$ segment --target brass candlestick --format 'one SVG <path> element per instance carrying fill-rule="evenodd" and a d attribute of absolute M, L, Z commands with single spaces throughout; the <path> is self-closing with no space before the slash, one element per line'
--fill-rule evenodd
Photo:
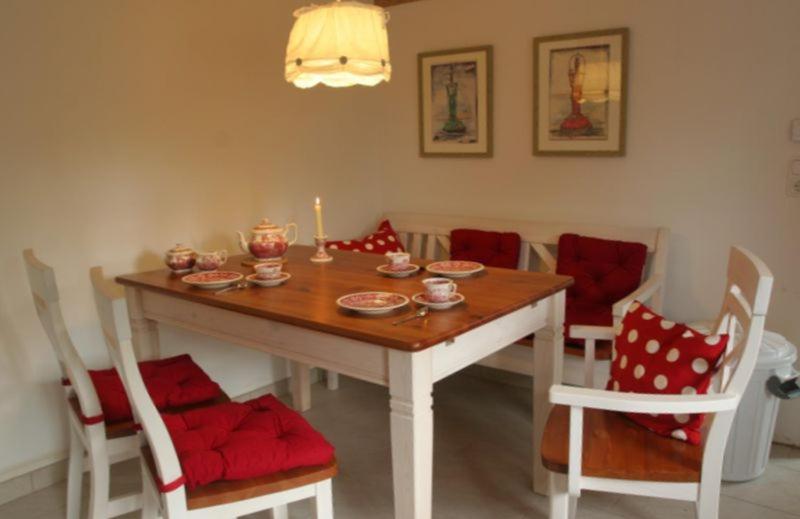
<path fill-rule="evenodd" d="M 315 263 L 324 263 L 331 262 L 334 258 L 328 254 L 325 247 L 327 236 L 315 236 L 314 238 L 317 249 L 316 253 L 309 260 Z"/>

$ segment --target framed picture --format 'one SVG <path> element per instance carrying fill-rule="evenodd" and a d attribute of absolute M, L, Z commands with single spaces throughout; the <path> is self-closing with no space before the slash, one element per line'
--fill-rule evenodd
<path fill-rule="evenodd" d="M 625 154 L 625 127 L 627 84 L 628 40 L 629 30 L 625 28 L 534 38 L 534 134 L 533 155 L 564 155 L 621 156 Z"/>
<path fill-rule="evenodd" d="M 493 50 L 492 45 L 478 47 L 422 53 L 418 55 L 419 105 L 419 124 L 420 156 L 425 157 L 492 157 L 492 70 Z"/>

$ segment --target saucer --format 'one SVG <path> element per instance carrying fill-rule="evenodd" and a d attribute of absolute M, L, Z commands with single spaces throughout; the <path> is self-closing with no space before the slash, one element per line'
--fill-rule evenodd
<path fill-rule="evenodd" d="M 440 261 L 432 263 L 426 266 L 426 270 L 432 274 L 446 277 L 457 278 L 466 277 L 475 274 L 484 270 L 484 266 L 480 263 L 471 261 L 457 260 L 448 260 L 446 261 Z"/>
<path fill-rule="evenodd" d="M 423 291 L 422 293 L 418 293 L 412 296 L 412 300 L 417 304 L 426 306 L 433 310 L 443 310 L 448 309 L 465 301 L 465 296 L 459 293 L 455 293 L 451 295 L 448 301 L 442 302 L 433 302 L 428 300 L 425 293 Z"/>
<path fill-rule="evenodd" d="M 256 273 L 248 275 L 246 279 L 250 282 L 258 286 L 263 287 L 274 287 L 282 284 L 292 277 L 288 272 L 282 272 L 279 276 L 275 278 L 265 279 L 258 278 Z"/>
<path fill-rule="evenodd" d="M 339 298 L 336 302 L 340 307 L 360 313 L 370 315 L 383 314 L 404 306 L 408 304 L 409 300 L 405 295 L 388 292 L 361 292 L 346 295 Z"/>
<path fill-rule="evenodd" d="M 388 265 L 384 264 L 377 267 L 378 272 L 389 277 L 396 278 L 403 278 L 408 277 L 416 273 L 420 270 L 420 266 L 413 264 L 409 264 L 405 266 L 402 270 L 395 270 L 391 269 Z"/>
<path fill-rule="evenodd" d="M 197 288 L 209 290 L 214 290 L 224 288 L 233 284 L 241 280 L 244 276 L 240 272 L 226 271 L 202 271 L 196 273 L 187 275 L 182 277 L 181 281 Z"/>

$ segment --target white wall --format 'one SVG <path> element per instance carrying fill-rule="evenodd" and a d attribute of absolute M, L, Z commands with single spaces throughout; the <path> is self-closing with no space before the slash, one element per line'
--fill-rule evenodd
<path fill-rule="evenodd" d="M 57 366 L 34 312 L 21 259 L 22 248 L 31 247 L 56 269 L 66 319 L 75 343 L 90 365 L 104 366 L 108 363 L 94 310 L 88 275 L 89 266 L 101 263 L 109 275 L 161 267 L 161 253 L 180 240 L 196 247 L 236 249 L 234 230 L 246 230 L 265 215 L 280 223 L 297 219 L 304 242 L 311 238 L 313 195 L 324 196 L 329 233 L 359 234 L 380 211 L 380 199 L 344 196 L 363 188 L 376 193 L 379 177 L 370 169 L 372 147 L 358 145 L 372 138 L 370 110 L 363 110 L 377 94 L 354 90 L 302 92 L 283 82 L 282 56 L 296 2 L 187 0 L 163 2 L 49 1 L 6 0 L 0 4 L 0 265 L 7 274 L 0 297 L 0 446 L 0 480 L 60 458 L 67 446 Z M 168 328 L 161 331 L 165 354 L 187 350 L 234 396 L 285 377 L 285 366 L 262 355 Z"/>
<path fill-rule="evenodd" d="M 551 221 L 597 222 L 626 225 L 668 226 L 672 232 L 666 312 L 675 319 L 690 320 L 715 317 L 723 288 L 725 261 L 730 244 L 740 244 L 758 253 L 774 271 L 776 282 L 768 326 L 800 345 L 800 238 L 800 199 L 785 196 L 786 176 L 791 158 L 800 158 L 800 144 L 789 141 L 789 120 L 800 116 L 800 67 L 796 66 L 800 55 L 800 3 L 795 0 L 683 0 L 664 2 L 633 0 L 579 0 L 567 2 L 536 0 L 426 0 L 392 8 L 390 27 L 393 81 L 381 88 L 386 121 L 380 154 L 387 183 L 383 193 L 386 209 L 493 216 Z M 572 158 L 532 157 L 532 37 L 617 27 L 631 28 L 626 158 Z M 424 159 L 418 157 L 416 60 L 418 52 L 487 44 L 494 45 L 495 150 L 493 159 Z M 800 400 L 786 406 L 800 424 Z M 800 431 L 795 424 L 791 434 L 800 445 Z"/>

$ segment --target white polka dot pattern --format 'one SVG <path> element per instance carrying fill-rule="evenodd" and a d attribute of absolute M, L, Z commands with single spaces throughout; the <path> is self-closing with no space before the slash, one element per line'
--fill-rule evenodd
<path fill-rule="evenodd" d="M 645 349 L 646 351 L 651 354 L 655 354 L 659 351 L 660 347 L 660 343 L 656 340 L 652 339 L 647 342 Z"/>
<path fill-rule="evenodd" d="M 646 371 L 644 366 L 640 364 L 638 364 L 634 369 L 634 376 L 636 379 L 640 379 L 644 376 L 645 372 Z"/>
<path fill-rule="evenodd" d="M 657 390 L 663 390 L 667 387 L 668 383 L 668 378 L 664 375 L 658 375 L 653 379 L 653 384 Z"/>
<path fill-rule="evenodd" d="M 634 329 L 628 333 L 628 334 L 627 338 L 629 343 L 633 343 L 637 341 L 638 337 L 638 331 Z"/>
<path fill-rule="evenodd" d="M 677 361 L 679 359 L 680 355 L 680 351 L 676 348 L 671 348 L 668 352 L 666 356 L 666 360 L 669 362 L 673 363 Z"/>
<path fill-rule="evenodd" d="M 702 358 L 696 358 L 692 363 L 692 369 L 695 373 L 702 374 L 707 373 L 709 366 L 708 361 Z"/>

